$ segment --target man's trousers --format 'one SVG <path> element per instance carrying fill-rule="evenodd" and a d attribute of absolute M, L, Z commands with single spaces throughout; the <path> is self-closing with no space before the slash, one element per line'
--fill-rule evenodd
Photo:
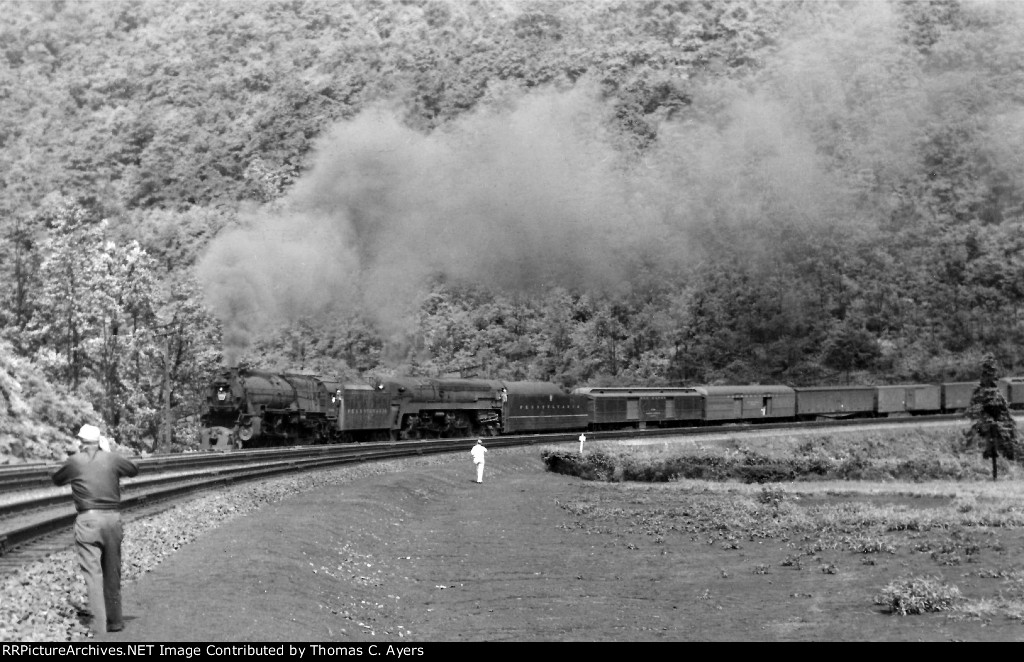
<path fill-rule="evenodd" d="M 121 547 L 123 535 L 120 513 L 114 510 L 88 510 L 78 513 L 74 526 L 77 554 L 86 585 L 89 605 L 93 618 L 92 629 L 98 633 L 106 632 L 109 627 L 115 630 L 123 628 L 121 604 Z"/>

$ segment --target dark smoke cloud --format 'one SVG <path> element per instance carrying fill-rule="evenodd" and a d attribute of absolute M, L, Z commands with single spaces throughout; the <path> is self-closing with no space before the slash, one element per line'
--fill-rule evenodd
<path fill-rule="evenodd" d="M 590 89 L 583 87 L 567 93 L 541 92 L 476 113 L 428 135 L 406 128 L 388 111 L 377 108 L 336 126 L 320 141 L 312 169 L 282 202 L 247 217 L 242 228 L 218 237 L 199 266 L 209 302 L 225 323 L 226 337 L 241 351 L 255 333 L 269 325 L 330 309 L 368 314 L 388 332 L 405 331 L 418 296 L 435 276 L 507 291 L 533 291 L 546 287 L 609 288 L 623 279 L 623 258 L 641 245 L 663 245 L 666 233 L 656 212 L 637 204 L 638 189 L 622 169 L 621 158 L 605 136 L 607 109 Z"/>

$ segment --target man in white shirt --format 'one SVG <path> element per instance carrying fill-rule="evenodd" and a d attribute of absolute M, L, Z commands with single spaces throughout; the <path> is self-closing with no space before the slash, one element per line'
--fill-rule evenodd
<path fill-rule="evenodd" d="M 477 469 L 477 483 L 482 483 L 485 463 L 485 456 L 487 449 L 482 445 L 482 440 L 478 439 L 476 445 L 472 448 L 471 453 L 475 465 Z"/>

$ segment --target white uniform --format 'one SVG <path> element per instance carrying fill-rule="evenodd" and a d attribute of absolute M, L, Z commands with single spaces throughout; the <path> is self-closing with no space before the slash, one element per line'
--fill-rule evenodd
<path fill-rule="evenodd" d="M 487 449 L 479 442 L 472 448 L 471 453 L 475 465 L 477 470 L 477 483 L 482 483 L 485 461 L 485 456 Z"/>

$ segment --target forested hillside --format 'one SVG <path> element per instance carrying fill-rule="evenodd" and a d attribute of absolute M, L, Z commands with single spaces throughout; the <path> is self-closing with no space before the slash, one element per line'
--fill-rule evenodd
<path fill-rule="evenodd" d="M 551 380 L 561 384 L 866 383 L 977 378 L 981 355 L 994 352 L 1006 373 L 1024 367 L 1024 7 L 1014 2 L 936 0 L 929 2 L 356 0 L 220 1 L 109 0 L 100 2 L 0 0 L 0 461 L 44 456 L 81 423 L 101 419 L 120 441 L 141 449 L 172 448 L 161 427 L 170 406 L 175 448 L 191 445 L 200 389 L 218 366 L 240 362 L 259 367 L 314 370 L 360 381 L 395 373 Z"/>

